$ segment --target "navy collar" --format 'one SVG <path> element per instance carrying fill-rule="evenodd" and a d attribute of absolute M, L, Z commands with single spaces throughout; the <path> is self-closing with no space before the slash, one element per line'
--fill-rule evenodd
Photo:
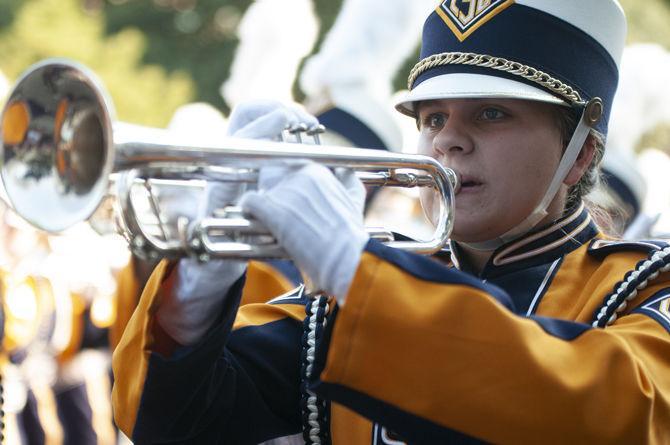
<path fill-rule="evenodd" d="M 597 228 L 589 213 L 582 203 L 563 217 L 550 225 L 531 232 L 496 249 L 486 265 L 480 274 L 480 278 L 491 278 L 506 273 L 539 264 L 549 263 L 586 244 L 599 233 Z M 471 273 L 473 272 L 463 260 L 459 258 L 459 244 L 451 241 L 451 258 L 454 265 L 460 269 Z"/>

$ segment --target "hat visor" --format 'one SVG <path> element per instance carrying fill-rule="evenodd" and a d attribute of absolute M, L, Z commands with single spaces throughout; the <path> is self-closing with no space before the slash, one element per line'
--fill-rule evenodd
<path fill-rule="evenodd" d="M 396 103 L 395 108 L 400 112 L 411 117 L 416 117 L 415 105 L 420 101 L 442 99 L 475 98 L 496 98 L 529 100 L 564 105 L 569 105 L 565 101 L 539 88 L 520 82 L 509 79 L 493 76 L 479 74 L 454 73 L 436 76 L 425 81 L 409 92 Z"/>

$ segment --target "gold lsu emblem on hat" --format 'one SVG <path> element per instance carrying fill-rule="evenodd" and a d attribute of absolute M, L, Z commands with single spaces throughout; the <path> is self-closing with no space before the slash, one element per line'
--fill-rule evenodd
<path fill-rule="evenodd" d="M 513 0 L 444 0 L 436 9 L 436 11 L 460 41 L 464 41 L 471 34 L 492 18 L 515 2 Z"/>

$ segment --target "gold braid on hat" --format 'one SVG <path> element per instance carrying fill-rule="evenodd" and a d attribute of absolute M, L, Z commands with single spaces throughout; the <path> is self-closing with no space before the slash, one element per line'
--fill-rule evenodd
<path fill-rule="evenodd" d="M 584 102 L 576 89 L 553 77 L 546 73 L 524 64 L 493 56 L 473 53 L 447 52 L 430 56 L 417 63 L 411 71 L 408 80 L 408 89 L 411 90 L 417 78 L 426 71 L 435 67 L 449 65 L 466 65 L 482 67 L 506 72 L 523 78 L 539 85 L 562 97 L 570 104 L 583 104 Z"/>

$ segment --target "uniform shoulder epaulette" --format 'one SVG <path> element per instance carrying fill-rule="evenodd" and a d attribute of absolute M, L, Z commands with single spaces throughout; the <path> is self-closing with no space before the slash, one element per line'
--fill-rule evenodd
<path fill-rule="evenodd" d="M 591 242 L 588 249 L 589 254 L 597 258 L 603 258 L 613 253 L 622 252 L 638 252 L 648 254 L 662 250 L 670 245 L 668 242 L 661 240 L 642 240 L 638 241 L 616 240 L 608 240 L 596 239 Z"/>
<path fill-rule="evenodd" d="M 615 284 L 613 290 L 605 298 L 601 307 L 595 312 L 592 326 L 603 328 L 615 322 L 619 315 L 625 311 L 629 302 L 637 298 L 638 292 L 646 288 L 649 283 L 654 281 L 663 273 L 670 271 L 670 244 L 662 241 L 642 241 L 638 242 L 616 242 L 596 250 L 595 254 L 602 251 L 605 256 L 610 252 L 617 252 L 629 250 L 639 251 L 644 248 L 648 256 L 639 261 L 633 269 L 627 272 L 621 280 Z"/>

